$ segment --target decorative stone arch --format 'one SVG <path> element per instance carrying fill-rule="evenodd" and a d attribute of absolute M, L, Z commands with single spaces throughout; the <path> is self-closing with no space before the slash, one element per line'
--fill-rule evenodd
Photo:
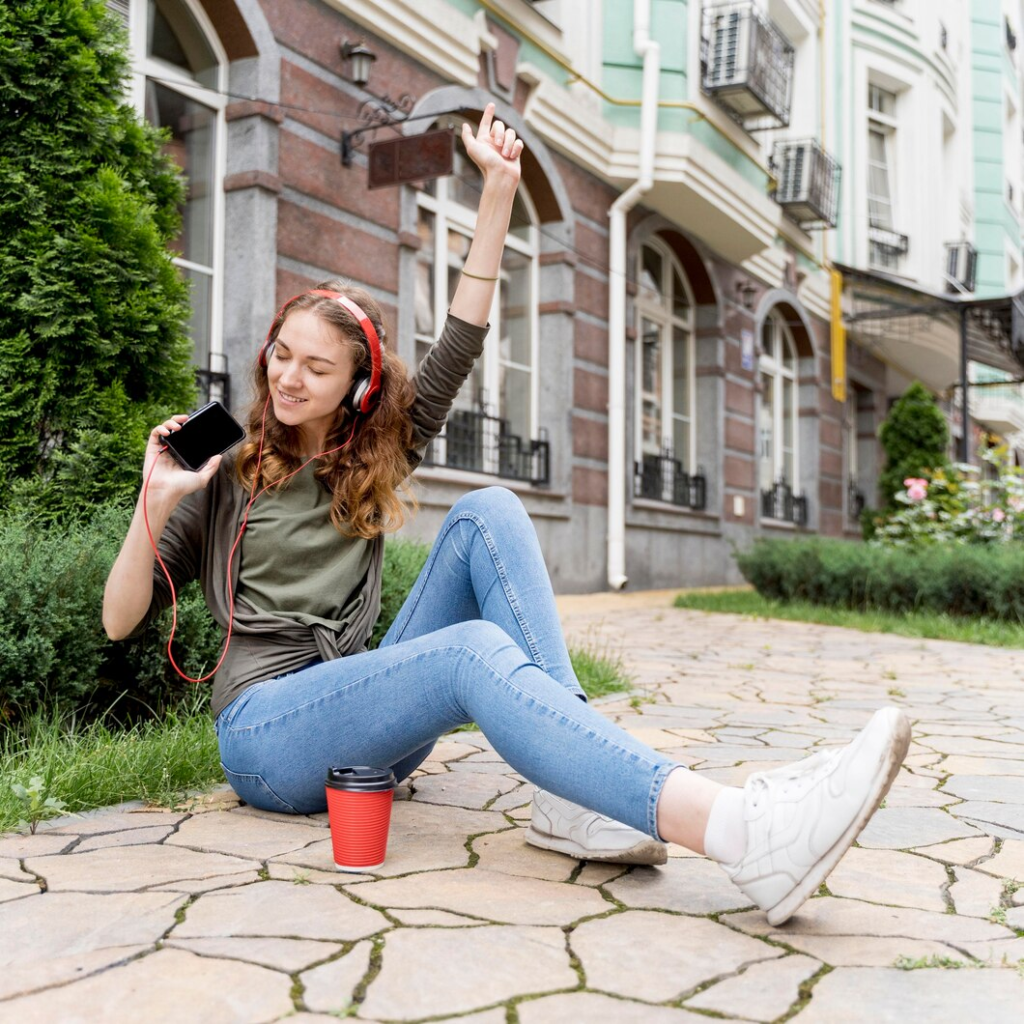
<path fill-rule="evenodd" d="M 480 116 L 488 102 L 496 102 L 496 117 L 514 129 L 525 145 L 522 161 L 522 180 L 536 209 L 539 223 L 568 222 L 572 221 L 572 206 L 555 164 L 545 144 L 523 121 L 519 112 L 509 104 L 501 102 L 483 89 L 450 86 L 437 89 L 420 98 L 410 114 L 410 119 L 418 119 L 406 127 L 405 134 L 417 134 L 429 128 L 431 114 L 441 115 L 452 110 L 459 110 L 471 118 Z"/>
<path fill-rule="evenodd" d="M 722 308 L 714 281 L 708 271 L 708 259 L 701 246 L 681 231 L 674 223 L 659 215 L 653 214 L 639 221 L 628 235 L 627 250 L 631 257 L 637 253 L 641 244 L 649 238 L 656 237 L 670 248 L 679 261 L 685 274 L 698 307 L 714 306 L 716 311 Z"/>
<path fill-rule="evenodd" d="M 810 359 L 817 365 L 817 353 L 811 321 L 799 300 L 790 292 L 784 289 L 773 289 L 763 294 L 755 315 L 756 338 L 760 339 L 765 321 L 772 311 L 777 310 L 782 313 L 793 337 L 801 364 L 801 373 L 806 365 L 803 360 Z"/>
<path fill-rule="evenodd" d="M 260 49 L 252 29 L 254 14 L 262 24 L 260 26 L 268 31 L 263 13 L 256 4 L 241 2 L 237 3 L 233 0 L 198 0 L 214 28 L 230 62 L 260 56 Z M 249 9 L 244 13 L 240 7 L 244 6 Z"/>
<path fill-rule="evenodd" d="M 819 351 L 816 345 L 812 321 L 796 296 L 786 289 L 771 289 L 763 295 L 755 314 L 755 334 L 759 353 L 766 319 L 774 312 L 780 313 L 796 347 L 797 363 L 797 424 L 799 491 L 810 499 L 807 526 L 812 530 L 817 530 L 820 522 L 821 451 L 820 426 Z"/>

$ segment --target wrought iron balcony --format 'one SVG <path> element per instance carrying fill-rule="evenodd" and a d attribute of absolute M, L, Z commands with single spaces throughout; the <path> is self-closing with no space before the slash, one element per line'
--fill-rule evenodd
<path fill-rule="evenodd" d="M 701 50 L 702 88 L 727 110 L 730 115 L 748 131 L 782 127 L 789 124 L 794 62 L 794 48 L 779 28 L 751 2 L 717 4 L 704 9 Z"/>
<path fill-rule="evenodd" d="M 840 167 L 815 139 L 776 142 L 771 161 L 772 169 L 779 182 L 774 196 L 788 216 L 803 227 L 836 227 L 839 196 Z"/>
<path fill-rule="evenodd" d="M 909 251 L 909 237 L 886 228 L 869 225 L 868 233 L 869 243 L 869 264 L 873 267 L 884 270 L 898 271 L 902 259 Z"/>
<path fill-rule="evenodd" d="M 947 286 L 947 291 L 959 293 L 966 292 L 973 292 L 975 288 L 976 274 L 977 250 L 968 242 L 963 241 L 952 243 L 947 243 L 945 247 L 946 253 L 945 278 Z"/>
<path fill-rule="evenodd" d="M 675 458 L 671 449 L 664 449 L 660 455 L 644 454 L 641 462 L 634 462 L 634 496 L 667 503 L 701 512 L 706 508 L 706 478 L 700 466 L 695 474 L 688 474 L 684 469 L 681 461 Z"/>
<path fill-rule="evenodd" d="M 483 409 L 456 409 L 450 413 L 445 429 L 427 448 L 423 464 L 453 468 L 494 475 L 507 479 L 524 481 L 537 485 L 547 485 L 550 480 L 550 445 L 543 432 L 540 439 L 525 440 L 510 432 L 508 421 L 489 414 Z"/>
<path fill-rule="evenodd" d="M 855 480 L 850 477 L 847 487 L 847 511 L 848 517 L 851 523 L 857 523 L 866 505 L 866 499 L 864 493 L 858 488 Z"/>
<path fill-rule="evenodd" d="M 798 526 L 807 526 L 808 508 L 806 496 L 796 496 L 786 481 L 778 480 L 771 488 L 761 491 L 761 517 L 793 523 Z"/>

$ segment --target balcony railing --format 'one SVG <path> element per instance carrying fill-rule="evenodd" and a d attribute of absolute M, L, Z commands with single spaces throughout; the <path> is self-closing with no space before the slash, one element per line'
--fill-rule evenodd
<path fill-rule="evenodd" d="M 774 196 L 789 217 L 805 228 L 816 227 L 835 227 L 837 222 L 840 173 L 839 165 L 815 139 L 776 143 L 770 165 L 779 182 Z"/>
<path fill-rule="evenodd" d="M 898 271 L 902 259 L 909 251 L 909 236 L 885 228 L 869 225 L 868 233 L 869 243 L 869 264 L 878 269 Z"/>
<path fill-rule="evenodd" d="M 681 461 L 675 458 L 671 449 L 664 449 L 660 455 L 644 454 L 642 460 L 634 463 L 634 496 L 667 503 L 701 512 L 706 508 L 706 478 L 700 466 L 695 474 L 688 474 L 684 469 Z"/>
<path fill-rule="evenodd" d="M 866 499 L 864 493 L 858 488 L 855 480 L 852 478 L 848 481 L 847 490 L 847 512 L 850 522 L 854 524 L 858 523 L 861 515 L 866 505 Z"/>
<path fill-rule="evenodd" d="M 432 441 L 426 451 L 423 464 L 446 467 L 494 475 L 507 479 L 518 480 L 544 486 L 550 482 L 550 445 L 543 432 L 540 439 L 525 440 L 510 432 L 508 421 L 489 414 L 483 410 L 456 409 L 450 413 L 444 432 Z"/>
<path fill-rule="evenodd" d="M 794 48 L 779 28 L 751 2 L 721 4 L 704 8 L 701 51 L 702 87 L 747 131 L 783 127 L 789 124 L 794 62 Z"/>
<path fill-rule="evenodd" d="M 808 514 L 807 496 L 796 496 L 786 481 L 780 479 L 771 488 L 761 491 L 761 517 L 792 523 L 798 526 L 806 526 Z"/>

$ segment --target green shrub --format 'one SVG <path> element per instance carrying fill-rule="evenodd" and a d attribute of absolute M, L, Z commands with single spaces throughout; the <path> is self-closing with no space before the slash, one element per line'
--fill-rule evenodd
<path fill-rule="evenodd" d="M 195 702 L 196 686 L 180 678 L 169 663 L 166 648 L 171 626 L 171 610 L 164 611 L 138 638 L 120 643 L 109 642 L 102 628 L 101 611 L 105 581 L 128 525 L 130 512 L 118 506 L 106 506 L 87 521 L 58 525 L 20 513 L 0 514 L 0 721 L 18 719 L 44 708 L 59 707 L 81 710 L 87 717 L 112 711 L 115 718 L 130 720 L 161 714 L 185 701 Z M 223 637 L 208 611 L 198 584 L 194 581 L 179 592 L 175 657 L 182 669 L 195 679 L 211 670 L 220 655 Z M 428 555 L 428 546 L 394 538 L 386 543 L 382 587 L 382 611 L 371 642 L 375 647 L 396 616 Z M 207 695 L 210 684 L 203 684 L 200 691 Z"/>
<path fill-rule="evenodd" d="M 856 544 L 837 540 L 810 539 L 805 540 L 759 540 L 750 550 L 736 554 L 737 563 L 745 579 L 767 600 L 806 601 L 820 605 L 861 610 L 877 609 L 890 612 L 929 611 L 968 617 L 987 617 L 1014 623 L 1024 623 L 1024 548 L 1005 546 L 934 545 L 921 549 Z"/>
<path fill-rule="evenodd" d="M 179 234 L 183 185 L 177 169 L 161 149 L 166 135 L 144 122 L 124 99 L 130 65 L 125 34 L 102 0 L 20 0 L 0 4 L 0 193 L 3 210 L 3 242 L 0 257 L 0 508 L 21 507 L 58 519 L 108 499 L 134 500 L 147 431 L 170 412 L 186 410 L 196 399 L 188 333 L 188 288 L 172 261 L 168 244 Z"/>
<path fill-rule="evenodd" d="M 904 487 L 904 480 L 911 477 L 930 477 L 935 470 L 943 469 L 948 463 L 947 452 L 949 441 L 948 425 L 932 394 L 920 382 L 914 381 L 893 405 L 888 416 L 879 429 L 879 438 L 888 458 L 879 479 L 879 490 L 887 509 L 896 509 L 896 496 Z"/>
<path fill-rule="evenodd" d="M 414 541 L 398 537 L 389 539 L 386 543 L 382 578 L 381 611 L 369 643 L 370 650 L 377 647 L 391 625 L 412 588 L 429 555 L 430 546 Z"/>

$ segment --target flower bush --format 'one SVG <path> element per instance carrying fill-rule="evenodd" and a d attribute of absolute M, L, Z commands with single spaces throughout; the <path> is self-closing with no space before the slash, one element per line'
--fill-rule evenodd
<path fill-rule="evenodd" d="M 962 544 L 1004 543 L 1024 539 L 1024 471 L 1011 462 L 1009 450 L 1006 445 L 982 451 L 983 466 L 958 465 L 945 470 L 937 470 L 929 477 L 908 477 L 903 480 L 904 488 L 895 495 L 897 511 L 878 523 L 873 538 L 873 543 L 897 546 L 914 546 L 955 543 Z"/>

